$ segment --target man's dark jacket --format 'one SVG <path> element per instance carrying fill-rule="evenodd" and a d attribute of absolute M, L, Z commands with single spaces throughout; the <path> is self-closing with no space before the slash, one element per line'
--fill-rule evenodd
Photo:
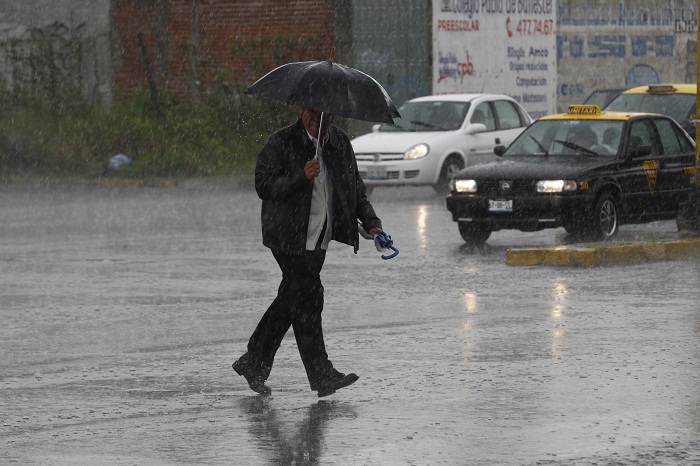
<path fill-rule="evenodd" d="M 304 167 L 307 161 L 313 157 L 315 149 L 300 119 L 296 123 L 277 131 L 270 137 L 258 156 L 255 172 L 255 185 L 258 196 L 262 199 L 262 228 L 263 244 L 270 248 L 302 253 L 306 247 L 306 236 L 309 220 L 313 186 L 304 173 Z M 356 253 L 359 245 L 357 218 L 361 221 L 367 231 L 376 227 L 381 227 L 381 223 L 366 195 L 366 189 L 359 175 L 355 158 L 348 136 L 339 128 L 330 126 L 329 136 L 323 148 L 323 160 L 333 188 L 332 224 L 332 239 L 353 246 Z"/>

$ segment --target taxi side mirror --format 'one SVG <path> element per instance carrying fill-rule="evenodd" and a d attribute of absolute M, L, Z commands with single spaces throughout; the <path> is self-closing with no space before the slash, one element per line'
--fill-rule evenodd
<path fill-rule="evenodd" d="M 494 147 L 494 154 L 497 156 L 502 157 L 504 154 L 506 150 L 506 147 L 503 145 L 498 145 Z"/>
<path fill-rule="evenodd" d="M 640 145 L 630 149 L 628 152 L 628 158 L 635 158 L 644 157 L 650 155 L 652 151 L 651 145 Z"/>
<path fill-rule="evenodd" d="M 487 129 L 485 125 L 481 123 L 474 123 L 469 125 L 466 129 L 466 133 L 467 135 L 471 135 L 485 132 L 488 130 Z"/>

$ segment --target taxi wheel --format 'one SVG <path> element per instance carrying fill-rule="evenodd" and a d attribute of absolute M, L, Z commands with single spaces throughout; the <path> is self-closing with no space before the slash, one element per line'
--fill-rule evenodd
<path fill-rule="evenodd" d="M 458 222 L 458 228 L 461 236 L 466 243 L 472 246 L 483 246 L 490 236 L 491 232 L 490 227 L 483 225 L 475 224 L 471 222 Z"/>
<path fill-rule="evenodd" d="M 594 209 L 592 215 L 590 227 L 590 231 L 592 239 L 597 240 L 611 240 L 616 236 L 619 230 L 619 208 L 616 198 L 609 192 L 604 192 L 598 198 Z"/>
<path fill-rule="evenodd" d="M 439 178 L 437 184 L 433 186 L 434 190 L 439 194 L 446 194 L 449 190 L 449 184 L 454 175 L 462 169 L 464 168 L 464 163 L 461 156 L 455 154 L 448 157 L 441 169 Z"/>

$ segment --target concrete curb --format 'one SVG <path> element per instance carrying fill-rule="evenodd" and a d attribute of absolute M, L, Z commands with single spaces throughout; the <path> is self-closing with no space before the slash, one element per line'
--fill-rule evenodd
<path fill-rule="evenodd" d="M 626 265 L 652 261 L 675 260 L 686 260 L 700 257 L 700 237 L 673 241 L 661 242 L 651 242 L 602 246 L 563 246 L 551 248 L 533 248 L 511 249 L 507 250 L 506 264 L 512 266 L 536 266 L 543 265 L 581 267 L 607 266 Z"/>

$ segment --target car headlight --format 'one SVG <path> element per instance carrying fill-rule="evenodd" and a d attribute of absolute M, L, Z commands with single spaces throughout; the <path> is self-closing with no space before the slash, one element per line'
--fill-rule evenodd
<path fill-rule="evenodd" d="M 571 191 L 575 191 L 578 187 L 577 182 L 572 180 L 541 180 L 536 183 L 536 191 L 540 193 L 558 193 Z"/>
<path fill-rule="evenodd" d="M 466 179 L 454 179 L 450 181 L 451 189 L 456 192 L 461 193 L 475 193 L 477 190 L 477 184 L 476 180 Z"/>
<path fill-rule="evenodd" d="M 420 143 L 410 148 L 405 152 L 404 157 L 406 159 L 418 159 L 426 156 L 429 152 L 429 146 L 424 143 Z"/>

